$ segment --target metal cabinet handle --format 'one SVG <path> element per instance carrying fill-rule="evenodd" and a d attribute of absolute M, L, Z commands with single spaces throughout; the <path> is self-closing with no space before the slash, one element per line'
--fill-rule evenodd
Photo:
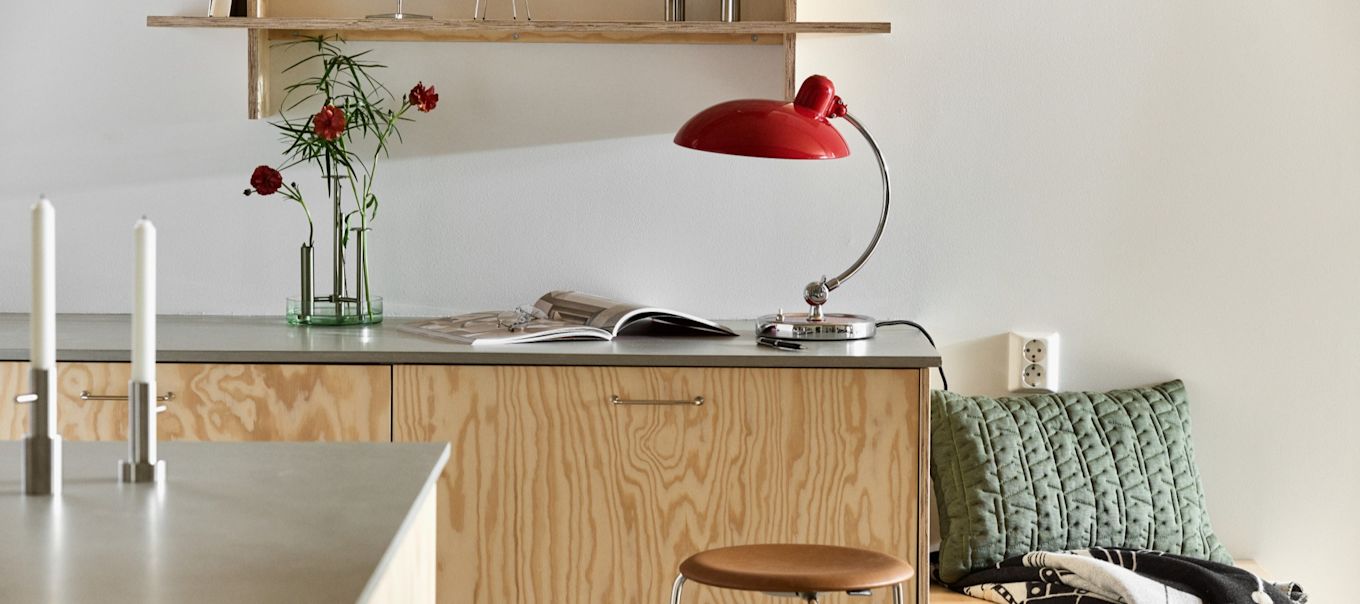
<path fill-rule="evenodd" d="M 704 404 L 705 400 L 703 396 L 696 396 L 692 399 L 688 400 L 638 400 L 624 399 L 616 394 L 611 396 L 610 402 L 614 405 L 679 405 L 700 406 Z"/>
<path fill-rule="evenodd" d="M 80 390 L 80 400 L 128 400 L 128 395 L 91 395 L 90 390 Z M 168 400 L 174 400 L 174 392 L 168 392 L 164 395 L 156 397 L 156 401 L 163 403 Z"/>
<path fill-rule="evenodd" d="M 128 400 L 128 395 L 91 395 L 90 390 L 80 390 L 80 400 Z M 168 400 L 174 400 L 174 392 L 167 392 L 165 395 L 156 397 L 156 403 L 164 403 Z M 156 413 L 163 414 L 166 410 L 166 405 L 156 405 Z"/>

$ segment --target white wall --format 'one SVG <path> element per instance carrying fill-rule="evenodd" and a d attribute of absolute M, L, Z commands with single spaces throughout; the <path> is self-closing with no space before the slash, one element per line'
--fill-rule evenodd
<path fill-rule="evenodd" d="M 897 208 L 879 256 L 832 299 L 836 309 L 918 319 L 935 329 L 957 391 L 998 392 L 1004 383 L 998 334 L 1017 328 L 1061 331 L 1066 387 L 1095 390 L 1184 377 L 1192 395 L 1198 451 L 1216 528 L 1231 549 L 1311 588 L 1317 602 L 1339 601 L 1359 556 L 1360 452 L 1353 435 L 1360 417 L 1360 124 L 1360 5 L 1349 0 L 1298 2 L 1016 2 L 861 0 L 837 3 L 840 17 L 894 21 L 892 36 L 802 41 L 804 70 L 827 73 L 884 146 L 897 177 Z M 875 218 L 873 169 L 865 153 L 843 162 L 769 162 L 704 155 L 673 147 L 668 136 L 689 114 L 716 100 L 777 93 L 779 48 L 389 44 L 378 47 L 396 87 L 419 78 L 439 85 L 441 109 L 405 129 L 409 142 L 385 165 L 373 269 L 391 312 L 410 314 L 498 308 L 526 302 L 552 287 L 574 287 L 676 306 L 718 317 L 746 317 L 796 303 L 802 282 L 850 262 Z M 278 314 L 291 285 L 303 218 L 280 199 L 239 196 L 251 167 L 274 160 L 278 147 L 266 123 L 244 121 L 244 44 L 241 32 L 147 30 L 145 14 L 188 14 L 199 2 L 157 0 L 145 2 L 9 2 L 0 12 L 0 91 L 0 276 L 0 311 L 26 311 L 26 206 L 43 190 L 59 205 L 60 308 L 69 312 L 125 312 L 129 305 L 130 225 L 145 212 L 161 226 L 163 312 Z M 804 19 L 834 16 L 804 5 Z"/>

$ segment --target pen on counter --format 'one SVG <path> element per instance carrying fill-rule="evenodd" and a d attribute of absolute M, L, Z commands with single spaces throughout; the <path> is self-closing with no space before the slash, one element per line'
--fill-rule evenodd
<path fill-rule="evenodd" d="M 790 342 L 768 337 L 757 337 L 757 344 L 781 350 L 792 351 L 800 351 L 804 349 L 803 345 L 795 342 Z"/>

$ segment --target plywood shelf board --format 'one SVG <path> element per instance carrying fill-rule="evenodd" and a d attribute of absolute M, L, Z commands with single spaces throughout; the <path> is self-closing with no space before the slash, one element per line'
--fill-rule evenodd
<path fill-rule="evenodd" d="M 383 41 L 549 43 L 784 45 L 784 97 L 792 99 L 796 83 L 796 39 L 799 34 L 845 35 L 850 34 L 890 34 L 892 24 L 885 22 L 801 22 L 796 20 L 796 0 L 772 0 L 768 4 L 756 3 L 751 14 L 767 19 L 731 22 L 704 20 L 673 22 L 642 19 L 643 13 L 623 12 L 632 19 L 614 20 L 544 20 L 440 18 L 424 20 L 393 20 L 311 15 L 342 10 L 348 15 L 353 8 L 297 0 L 280 5 L 286 16 L 273 16 L 266 8 L 267 0 L 250 0 L 248 17 L 147 16 L 148 27 L 244 29 L 248 32 L 248 118 L 257 120 L 269 113 L 267 70 L 270 40 L 287 39 L 302 35 L 341 35 L 353 41 Z M 580 12 L 577 5 L 579 15 L 596 15 L 600 12 Z"/>
<path fill-rule="evenodd" d="M 686 36 L 691 35 L 728 35 L 737 37 L 754 35 L 813 34 L 885 34 L 891 32 L 891 24 L 884 22 L 828 22 L 754 21 L 729 23 L 700 21 L 678 22 L 643 21 L 558 21 L 442 19 L 399 21 L 357 18 L 227 17 L 149 16 L 146 21 L 149 27 L 208 28 L 230 28 L 262 30 L 365 32 L 400 32 L 434 34 L 536 33 L 621 35 L 626 34 Z"/>

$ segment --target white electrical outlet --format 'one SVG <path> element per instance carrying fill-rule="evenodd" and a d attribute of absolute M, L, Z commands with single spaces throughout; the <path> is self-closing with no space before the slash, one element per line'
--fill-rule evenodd
<path fill-rule="evenodd" d="M 1031 333 L 1011 332 L 1008 339 L 1008 389 L 1013 392 L 1056 392 L 1059 388 L 1059 333 Z"/>

